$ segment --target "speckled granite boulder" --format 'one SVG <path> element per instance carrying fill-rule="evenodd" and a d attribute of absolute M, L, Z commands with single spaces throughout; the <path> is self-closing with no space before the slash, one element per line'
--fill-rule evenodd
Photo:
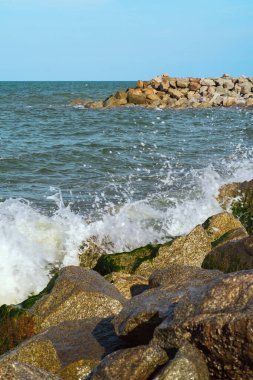
<path fill-rule="evenodd" d="M 88 378 L 90 380 L 119 380 L 117 379 L 126 380 L 148 380 L 158 367 L 166 363 L 168 359 L 166 352 L 159 347 L 151 346 L 140 346 L 132 348 L 117 351 L 106 357 L 104 359 L 94 370 Z"/>
<path fill-rule="evenodd" d="M 123 343 L 116 335 L 110 319 L 90 318 L 92 319 L 70 321 L 64 322 L 45 331 L 20 344 L 17 348 L 4 355 L 0 359 L 0 368 L 6 368 L 16 362 L 31 365 L 57 375 L 62 379 L 67 380 L 76 380 L 88 375 L 91 371 L 102 359 L 106 355 L 117 349 L 124 347 Z"/>

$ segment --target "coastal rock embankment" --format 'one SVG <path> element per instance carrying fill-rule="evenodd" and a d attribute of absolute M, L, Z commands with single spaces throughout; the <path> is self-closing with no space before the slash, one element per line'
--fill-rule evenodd
<path fill-rule="evenodd" d="M 253 379 L 253 240 L 252 225 L 249 221 L 252 217 L 252 181 L 226 185 L 221 188 L 217 198 L 221 205 L 228 210 L 212 216 L 192 230 L 188 235 L 176 237 L 165 244 L 149 245 L 127 252 L 106 254 L 93 242 L 88 246 L 80 247 L 80 266 L 65 267 L 58 272 L 40 294 L 32 296 L 19 305 L 1 305 L 0 311 L 0 378 L 21 380 L 34 379 L 91 380 L 186 380 L 190 378 L 196 380 Z M 94 251 L 94 260 L 90 259 Z"/>
<path fill-rule="evenodd" d="M 148 81 L 139 80 L 135 88 L 129 88 L 125 91 L 121 90 L 110 96 L 104 100 L 97 101 L 73 100 L 70 105 L 93 109 L 102 108 L 106 108 L 138 105 L 149 108 L 174 108 L 178 109 L 191 108 L 226 107 L 253 107 L 253 77 L 235 77 L 225 74 L 221 77 L 203 78 L 195 78 L 189 77 L 185 78 L 171 77 L 165 74 Z"/>

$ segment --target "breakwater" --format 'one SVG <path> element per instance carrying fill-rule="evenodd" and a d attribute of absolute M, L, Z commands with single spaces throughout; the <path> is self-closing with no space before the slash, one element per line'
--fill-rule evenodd
<path fill-rule="evenodd" d="M 229 107 L 253 107 L 253 77 L 233 77 L 227 74 L 217 78 L 194 78 L 190 77 L 186 78 L 171 77 L 165 74 L 148 81 L 139 80 L 135 88 L 129 88 L 125 91 L 121 90 L 103 100 L 95 101 L 89 101 L 77 99 L 71 102 L 72 105 L 79 105 L 88 108 L 94 108 L 131 106 L 135 105 L 142 106 L 149 108 L 175 108 L 179 109 L 190 108 Z"/>

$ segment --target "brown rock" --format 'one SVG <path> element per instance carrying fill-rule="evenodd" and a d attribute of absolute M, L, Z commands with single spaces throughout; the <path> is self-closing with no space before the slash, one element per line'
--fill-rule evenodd
<path fill-rule="evenodd" d="M 175 300 L 173 310 L 167 305 L 167 317 L 160 326 L 157 327 L 154 334 L 153 344 L 159 345 L 166 350 L 181 346 L 187 341 L 192 343 L 203 352 L 206 358 L 211 378 L 219 380 L 222 379 L 233 379 L 237 380 L 241 379 L 250 380 L 253 376 L 253 359 L 252 355 L 253 347 L 253 296 L 252 292 L 253 282 L 253 270 L 220 276 L 200 288 L 188 288 L 188 292 L 179 300 Z"/>
<path fill-rule="evenodd" d="M 192 91 L 198 91 L 201 87 L 200 82 L 198 81 L 191 80 L 189 84 L 189 90 Z"/>
<path fill-rule="evenodd" d="M 149 279 L 149 288 L 155 288 L 157 287 L 175 290 L 183 287 L 192 286 L 197 286 L 202 285 L 220 275 L 222 273 L 218 270 L 204 270 L 198 267 L 174 264 L 162 269 L 158 269 L 154 271 L 151 275 Z"/>
<path fill-rule="evenodd" d="M 118 313 L 121 309 L 125 301 L 123 297 L 113 285 L 108 282 L 96 272 L 79 267 L 70 266 L 61 270 L 60 275 L 55 284 L 50 294 L 37 301 L 30 311 L 37 316 L 40 321 L 40 330 L 57 324 L 64 321 L 88 318 L 93 317 L 106 317 Z"/>
<path fill-rule="evenodd" d="M 147 99 L 153 101 L 160 101 L 161 100 L 159 96 L 156 94 L 150 94 L 146 95 Z"/>
<path fill-rule="evenodd" d="M 195 95 L 195 92 L 193 91 L 189 91 L 187 95 L 187 97 L 190 101 L 190 99 L 194 99 Z"/>
<path fill-rule="evenodd" d="M 202 226 L 197 226 L 186 236 L 181 237 L 177 238 L 169 244 L 164 245 L 159 249 L 158 254 L 152 261 L 147 261 L 142 263 L 137 270 L 135 274 L 141 275 L 146 277 L 150 275 L 155 269 L 163 268 L 167 266 L 172 264 L 191 265 L 200 267 L 206 254 L 211 250 L 211 243 L 209 238 L 207 234 Z"/>
<path fill-rule="evenodd" d="M 192 345 L 188 344 L 184 344 L 178 351 L 174 359 L 168 362 L 168 364 L 164 366 L 158 374 L 158 375 L 153 378 L 153 380 L 205 380 L 209 380 L 209 375 L 207 367 L 204 358 L 203 354 Z"/>
<path fill-rule="evenodd" d="M 123 98 L 119 99 L 118 99 L 114 96 L 112 96 L 110 97 L 103 102 L 103 106 L 106 107 L 115 107 L 123 105 L 126 105 L 127 104 L 127 100 Z"/>
<path fill-rule="evenodd" d="M 176 89 L 177 84 L 176 86 L 176 80 L 174 79 L 170 79 L 169 81 L 169 85 L 172 89 Z"/>
<path fill-rule="evenodd" d="M 252 91 L 252 83 L 247 81 L 246 81 L 242 83 L 241 88 L 241 94 L 245 95 L 251 93 Z"/>
<path fill-rule="evenodd" d="M 223 86 L 217 86 L 216 89 L 216 93 L 220 94 L 221 95 L 226 95 L 227 91 Z"/>
<path fill-rule="evenodd" d="M 118 380 L 119 378 L 122 380 L 148 380 L 158 367 L 166 363 L 168 359 L 166 352 L 158 347 L 148 346 L 140 346 L 118 351 L 104 358 L 104 359 L 92 373 L 88 380 Z"/>
<path fill-rule="evenodd" d="M 206 101 L 205 102 L 202 98 L 202 102 L 198 103 L 196 103 L 196 107 L 199 108 L 207 108 L 211 107 L 211 106 L 210 102 Z"/>
<path fill-rule="evenodd" d="M 247 108 L 248 107 L 252 107 L 253 105 L 253 98 L 249 98 L 246 103 Z"/>
<path fill-rule="evenodd" d="M 126 101 L 127 97 L 127 93 L 123 91 L 117 91 L 115 95 L 115 98 L 118 99 L 125 99 Z"/>
<path fill-rule="evenodd" d="M 207 78 L 202 78 L 200 82 L 201 86 L 205 87 L 206 86 L 215 86 L 215 84 L 214 80 Z"/>
<path fill-rule="evenodd" d="M 245 181 L 241 183 L 237 182 L 222 186 L 219 190 L 219 193 L 217 199 L 221 206 L 226 209 L 231 208 L 234 215 L 239 218 L 239 219 L 249 233 L 253 233 L 253 180 L 249 181 Z"/>
<path fill-rule="evenodd" d="M 184 109 L 188 107 L 189 107 L 189 102 L 187 98 L 182 98 L 178 100 L 177 100 L 175 104 L 174 105 L 175 108 Z"/>
<path fill-rule="evenodd" d="M 214 106 L 221 106 L 223 102 L 223 99 L 220 94 L 216 92 L 213 96 L 210 101 L 210 104 Z"/>
<path fill-rule="evenodd" d="M 143 262 L 137 269 L 135 273 L 142 276 L 147 277 L 156 269 L 160 269 L 173 264 L 196 266 L 200 267 L 207 253 L 215 246 L 222 243 L 225 234 L 227 239 L 234 239 L 234 235 L 229 235 L 228 232 L 237 229 L 242 229 L 240 237 L 247 233 L 246 232 L 240 221 L 236 219 L 233 215 L 226 212 L 223 212 L 208 218 L 203 225 L 196 226 L 187 236 L 178 237 L 171 242 L 162 246 L 158 251 L 158 254 L 152 260 Z"/>
<path fill-rule="evenodd" d="M 18 362 L 14 362 L 3 365 L 5 364 L 0 365 L 0 379 L 3 380 L 60 380 L 60 378 L 43 370 L 30 365 L 23 364 Z"/>
<path fill-rule="evenodd" d="M 111 248 L 111 243 L 105 239 L 102 242 L 102 244 L 99 243 L 96 236 L 93 236 L 87 240 L 80 246 L 79 251 L 79 265 L 87 269 L 93 269 L 97 262 L 98 258 L 104 254 L 106 254 L 106 248 L 109 247 Z"/>
<path fill-rule="evenodd" d="M 96 101 L 92 102 L 87 105 L 89 109 L 100 109 L 104 107 L 104 102 L 102 101 Z"/>
<path fill-rule="evenodd" d="M 143 88 L 144 86 L 144 82 L 142 80 L 138 80 L 137 83 L 137 88 Z"/>
<path fill-rule="evenodd" d="M 232 230 L 237 229 L 243 228 L 246 234 L 246 232 L 242 225 L 240 221 L 231 214 L 227 212 L 223 212 L 212 216 L 205 221 L 202 225 L 206 232 L 211 242 L 215 244 L 216 240 L 217 241 L 227 233 Z"/>
<path fill-rule="evenodd" d="M 141 293 L 143 291 L 147 289 L 148 285 L 148 280 L 144 277 L 142 276 L 132 275 L 125 273 L 118 272 L 114 272 L 111 276 L 111 281 L 114 285 L 119 291 L 126 299 L 130 299 L 134 296 Z"/>
<path fill-rule="evenodd" d="M 143 92 L 146 96 L 151 94 L 155 94 L 157 91 L 155 89 L 151 88 L 145 88 L 143 91 Z"/>
<path fill-rule="evenodd" d="M 223 272 L 234 272 L 242 270 L 253 269 L 253 235 L 234 241 L 230 241 L 214 249 L 208 253 L 203 262 L 202 267 L 208 269 L 217 269 Z"/>
<path fill-rule="evenodd" d="M 182 93 L 178 90 L 171 88 L 169 88 L 168 91 L 169 94 L 172 98 L 179 99 L 182 97 Z"/>
<path fill-rule="evenodd" d="M 189 84 L 189 79 L 187 78 L 177 78 L 176 82 L 177 86 L 177 87 L 182 88 L 188 88 Z"/>
<path fill-rule="evenodd" d="M 239 84 L 235 84 L 234 91 L 239 94 L 241 93 L 241 86 Z"/>
<path fill-rule="evenodd" d="M 130 89 L 128 92 L 128 102 L 133 104 L 140 105 L 144 105 L 146 102 L 146 98 L 145 96 L 140 89 Z"/>
<path fill-rule="evenodd" d="M 156 326 L 158 326 L 167 315 L 173 314 L 173 308 L 189 291 L 189 289 L 196 289 L 222 275 L 220 271 L 209 271 L 194 267 L 180 265 L 176 266 L 170 266 L 165 269 L 154 272 L 150 279 L 150 285 L 155 288 L 146 291 L 132 298 L 115 318 L 113 322 L 117 335 L 128 341 L 140 344 L 147 344 L 153 336 L 153 332 Z M 179 274 L 177 280 L 176 275 L 177 269 Z M 168 276 L 166 280 L 166 275 Z"/>
<path fill-rule="evenodd" d="M 201 95 L 206 95 L 208 90 L 208 86 L 201 86 L 200 90 L 199 91 Z"/>
<path fill-rule="evenodd" d="M 37 335 L 21 344 L 14 350 L 1 357 L 0 362 L 0 369 L 11 365 L 16 362 L 31 365 L 57 375 L 64 380 L 78 380 L 81 376 L 88 375 L 95 366 L 100 362 L 104 355 L 110 354 L 113 350 L 124 347 L 123 343 L 115 334 L 110 318 L 102 320 L 98 318 L 83 320 L 64 322 L 56 326 L 50 328 L 42 333 Z"/>
<path fill-rule="evenodd" d="M 207 94 L 213 96 L 214 95 L 216 91 L 216 87 L 214 86 L 209 86 L 207 92 L 209 93 Z"/>
<path fill-rule="evenodd" d="M 235 106 L 236 104 L 236 99 L 232 97 L 225 97 L 223 100 L 223 105 L 224 107 L 228 107 Z"/>

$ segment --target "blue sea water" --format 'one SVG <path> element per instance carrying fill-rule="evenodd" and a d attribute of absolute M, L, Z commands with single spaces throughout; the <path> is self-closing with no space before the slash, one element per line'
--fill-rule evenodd
<path fill-rule="evenodd" d="M 149 110 L 139 107 L 91 110 L 70 106 L 73 99 L 103 99 L 118 90 L 133 86 L 134 82 L 0 82 L 0 274 L 5 280 L 0 293 L 0 302 L 19 302 L 32 292 L 38 291 L 47 283 L 49 269 L 55 265 L 78 264 L 78 249 L 81 243 L 95 237 L 101 246 L 105 240 L 111 242 L 109 252 L 129 250 L 149 242 L 166 241 L 172 236 L 187 233 L 197 224 L 202 222 L 209 216 L 221 210 L 215 198 L 219 186 L 227 182 L 251 179 L 253 166 L 253 109 L 229 109 Z M 20 281 L 25 285 L 20 289 Z"/>

